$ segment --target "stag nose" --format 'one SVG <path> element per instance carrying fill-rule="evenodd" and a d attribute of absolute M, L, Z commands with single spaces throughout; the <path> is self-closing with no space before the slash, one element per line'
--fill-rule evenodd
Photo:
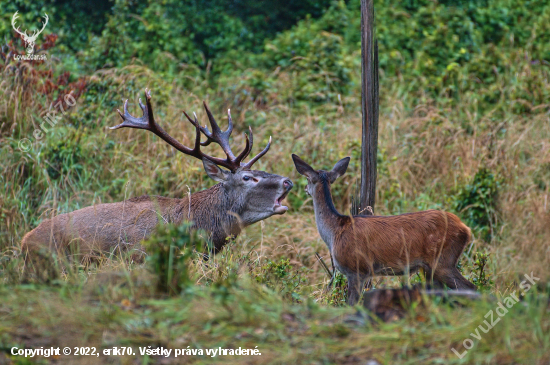
<path fill-rule="evenodd" d="M 287 191 L 292 189 L 293 185 L 293 183 L 290 179 L 286 179 L 283 183 L 283 186 Z"/>

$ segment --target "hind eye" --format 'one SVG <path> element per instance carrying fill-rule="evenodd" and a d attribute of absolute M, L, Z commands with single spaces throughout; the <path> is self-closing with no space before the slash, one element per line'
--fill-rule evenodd
<path fill-rule="evenodd" d="M 244 176 L 243 179 L 245 181 L 249 181 L 250 180 L 250 176 Z"/>

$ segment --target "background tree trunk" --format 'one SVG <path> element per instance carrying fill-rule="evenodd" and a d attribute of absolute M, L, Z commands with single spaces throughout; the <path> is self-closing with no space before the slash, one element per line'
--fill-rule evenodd
<path fill-rule="evenodd" d="M 377 41 L 374 36 L 374 13 L 373 0 L 361 0 L 361 14 L 362 50 L 361 54 L 362 60 L 362 133 L 361 170 L 361 176 L 359 200 L 356 204 L 357 214 L 373 214 L 375 202 L 377 171 L 377 153 L 378 131 L 379 103 L 378 68 L 378 46 Z M 366 207 L 372 207 L 371 211 Z"/>

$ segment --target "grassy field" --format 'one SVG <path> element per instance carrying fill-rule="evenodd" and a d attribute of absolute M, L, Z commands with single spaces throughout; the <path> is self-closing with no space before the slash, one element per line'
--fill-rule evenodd
<path fill-rule="evenodd" d="M 353 9 L 339 3 L 318 20 L 307 19 L 267 42 L 255 64 L 239 59 L 222 65 L 238 71 L 212 74 L 189 62 L 173 75 L 156 64 L 136 58 L 90 70 L 83 66 L 90 54 L 71 54 L 49 34 L 43 41 L 50 56 L 46 62 L 15 62 L 9 52 L 24 49 L 17 40 L 1 48 L 0 105 L 0 364 L 56 363 L 163 364 L 190 363 L 367 364 L 370 359 L 382 364 L 550 364 L 549 274 L 550 258 L 550 108 L 549 59 L 534 56 L 543 46 L 535 35 L 520 44 L 506 35 L 499 47 L 488 45 L 467 62 L 449 60 L 442 74 L 429 73 L 426 53 L 416 54 L 408 74 L 382 62 L 377 199 L 375 213 L 382 216 L 438 208 L 457 214 L 472 228 L 475 238 L 460 261 L 460 270 L 484 294 L 483 300 L 452 305 L 434 299 L 413 307 L 405 318 L 387 323 L 369 320 L 363 309 L 345 307 L 345 279 L 339 276 L 335 286 L 327 289 L 328 277 L 315 255 L 316 251 L 329 263 L 329 254 L 316 229 L 312 202 L 304 190 L 307 181 L 295 171 L 290 155 L 294 153 L 325 169 L 347 155 L 352 157 L 347 174 L 332 187 L 337 210 L 348 213 L 359 175 L 361 116 L 359 46 L 326 25 Z M 144 194 L 179 197 L 213 186 L 198 160 L 181 155 L 152 134 L 137 130 L 108 130 L 120 122 L 116 110 L 129 98 L 131 113 L 140 113 L 136 100 L 150 87 L 159 124 L 187 146 L 195 136 L 181 111 L 196 112 L 201 122 L 208 120 L 201 105 L 205 99 L 222 126 L 226 109 L 230 107 L 235 125 L 233 144 L 240 147 L 249 124 L 254 130 L 256 154 L 272 135 L 273 146 L 254 168 L 290 177 L 296 185 L 287 198 L 289 212 L 250 226 L 211 261 L 203 262 L 195 252 L 180 260 L 185 269 L 179 292 L 169 294 L 158 288 L 166 273 L 154 270 L 153 254 L 140 264 L 125 256 L 105 252 L 94 265 L 45 264 L 43 277 L 28 280 L 19 255 L 21 238 L 44 218 L 99 203 L 119 201 Z M 175 349 L 257 348 L 262 356 L 140 356 L 139 347 Z M 519 291 L 525 273 L 541 279 L 486 333 L 477 339 L 471 335 L 504 298 Z M 60 347 L 95 347 L 101 356 L 57 356 L 28 359 L 10 354 L 13 346 L 21 348 Z M 62 118 L 39 139 L 34 133 L 46 113 L 54 109 Z M 418 275 L 403 279 L 382 277 L 374 279 L 376 289 L 420 282 Z M 164 241 L 179 237 L 177 228 L 170 227 L 148 241 L 149 254 Z M 542 40 L 547 36 L 548 6 L 533 23 Z M 288 65 L 276 58 L 296 39 L 298 55 Z M 136 356 L 102 355 L 105 349 L 131 346 Z M 380 36 L 393 32 L 383 22 L 389 10 L 382 10 Z M 56 105 L 68 106 L 65 96 L 72 92 L 76 103 L 63 112 Z M 461 358 L 453 352 L 464 353 L 464 340 L 470 338 L 474 346 Z M 321 60 L 327 50 L 334 51 L 334 65 Z"/>

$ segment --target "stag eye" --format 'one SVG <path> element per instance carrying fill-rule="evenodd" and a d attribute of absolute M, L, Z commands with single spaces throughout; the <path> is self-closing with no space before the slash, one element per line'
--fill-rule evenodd
<path fill-rule="evenodd" d="M 245 181 L 249 181 L 251 179 L 250 176 L 244 176 L 243 179 Z"/>

